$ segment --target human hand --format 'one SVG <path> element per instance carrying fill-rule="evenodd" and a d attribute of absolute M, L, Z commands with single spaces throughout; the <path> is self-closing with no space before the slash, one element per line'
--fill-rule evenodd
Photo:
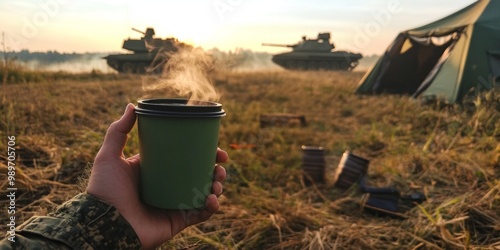
<path fill-rule="evenodd" d="M 136 118 L 133 104 L 128 104 L 122 117 L 111 124 L 107 131 L 104 141 L 95 159 L 87 188 L 87 192 L 113 205 L 130 224 L 138 236 L 144 249 L 152 249 L 162 244 L 187 227 L 209 219 L 219 208 L 217 197 L 222 194 L 222 182 L 226 177 L 226 170 L 217 164 L 214 169 L 214 181 L 212 187 L 212 194 L 207 197 L 205 209 L 184 211 L 178 210 L 163 210 L 146 205 L 141 200 L 139 194 L 140 170 L 140 156 L 136 155 L 129 158 L 124 157 L 123 152 L 128 134 L 134 126 Z M 228 161 L 228 154 L 224 151 L 217 148 L 217 163 Z"/>

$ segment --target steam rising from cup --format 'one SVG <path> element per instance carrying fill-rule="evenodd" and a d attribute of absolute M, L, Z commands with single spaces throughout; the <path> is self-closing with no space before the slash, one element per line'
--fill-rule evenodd
<path fill-rule="evenodd" d="M 191 101 L 195 100 L 208 101 L 218 101 L 219 97 L 207 73 L 214 68 L 214 62 L 212 57 L 200 48 L 182 48 L 177 51 L 163 56 L 163 58 L 168 58 L 167 62 L 164 64 L 162 74 L 159 79 L 152 81 L 145 81 L 143 84 L 143 89 L 147 91 L 163 89 L 167 89 L 173 91 L 178 95 L 182 97 L 187 98 Z"/>

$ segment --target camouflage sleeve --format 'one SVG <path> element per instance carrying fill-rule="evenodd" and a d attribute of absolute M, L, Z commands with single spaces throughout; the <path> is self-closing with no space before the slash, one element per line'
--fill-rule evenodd
<path fill-rule="evenodd" d="M 89 194 L 79 194 L 63 204 L 54 212 L 46 216 L 34 216 L 20 226 L 16 231 L 15 243 L 6 239 L 0 242 L 0 249 L 140 249 L 140 242 L 135 232 L 129 223 L 119 213 L 112 205 L 108 204 Z"/>

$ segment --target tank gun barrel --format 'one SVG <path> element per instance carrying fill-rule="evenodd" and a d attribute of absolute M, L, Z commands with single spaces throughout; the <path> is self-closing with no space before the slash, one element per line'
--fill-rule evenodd
<path fill-rule="evenodd" d="M 132 30 L 142 34 L 145 35 L 145 32 L 142 31 L 135 28 L 132 28 Z"/>
<path fill-rule="evenodd" d="M 262 46 L 266 46 L 281 47 L 294 47 L 294 45 L 279 44 L 267 43 L 262 43 Z"/>

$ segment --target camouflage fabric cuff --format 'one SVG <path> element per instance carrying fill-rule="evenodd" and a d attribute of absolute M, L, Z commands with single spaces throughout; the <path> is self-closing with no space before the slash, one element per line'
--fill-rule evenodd
<path fill-rule="evenodd" d="M 21 235 L 24 232 L 40 235 L 46 238 L 62 242 L 71 247 L 76 247 L 79 249 L 139 249 L 141 245 L 137 235 L 131 226 L 119 213 L 112 205 L 108 204 L 89 194 L 79 194 L 58 207 L 56 211 L 46 216 L 37 216 L 32 218 L 21 226 L 18 231 Z"/>

